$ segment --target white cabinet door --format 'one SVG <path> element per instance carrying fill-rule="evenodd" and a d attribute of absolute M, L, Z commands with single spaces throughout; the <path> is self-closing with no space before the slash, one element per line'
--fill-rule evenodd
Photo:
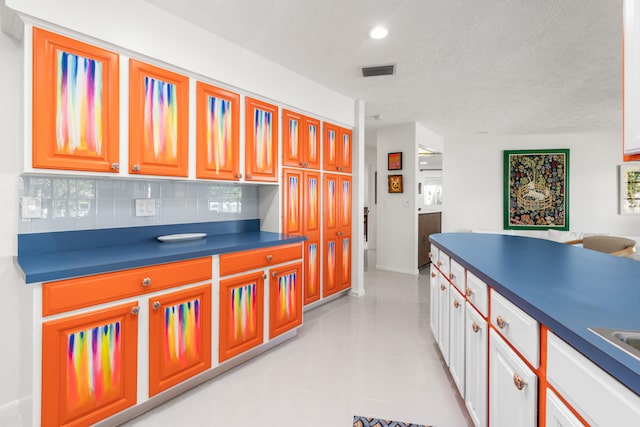
<path fill-rule="evenodd" d="M 546 393 L 546 414 L 545 427 L 583 427 L 582 423 L 556 395 L 551 389 L 547 388 Z"/>
<path fill-rule="evenodd" d="M 449 365 L 449 286 L 450 286 L 447 280 L 439 273 L 438 278 L 439 285 L 438 290 L 438 344 L 443 357 L 447 365 Z"/>
<path fill-rule="evenodd" d="M 465 336 L 464 332 L 465 322 L 465 318 L 464 314 L 465 308 L 465 299 L 454 287 L 450 287 L 449 292 L 449 368 L 453 379 L 459 391 L 460 395 L 464 398 L 465 392 Z"/>
<path fill-rule="evenodd" d="M 433 264 L 431 264 L 430 269 L 430 326 L 436 342 L 438 341 L 438 308 L 439 286 L 439 274 L 437 270 Z"/>
<path fill-rule="evenodd" d="M 487 427 L 488 402 L 487 398 L 488 388 L 488 362 L 487 358 L 488 348 L 488 326 L 486 320 L 475 310 L 471 304 L 467 302 L 465 311 L 465 404 L 470 416 L 476 427 Z"/>
<path fill-rule="evenodd" d="M 491 427 L 537 427 L 537 377 L 495 331 L 490 330 L 490 366 L 489 370 L 490 380 L 490 396 L 489 400 Z"/>

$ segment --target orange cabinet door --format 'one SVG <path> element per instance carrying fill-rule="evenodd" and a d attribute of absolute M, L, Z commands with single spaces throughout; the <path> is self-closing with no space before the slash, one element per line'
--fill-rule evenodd
<path fill-rule="evenodd" d="M 339 126 L 324 122 L 323 125 L 323 132 L 324 140 L 323 144 L 324 150 L 323 169 L 329 171 L 337 171 L 339 166 L 338 161 L 338 148 Z"/>
<path fill-rule="evenodd" d="M 340 128 L 339 132 L 338 165 L 338 171 L 342 172 L 351 173 L 352 171 L 352 131 L 344 128 Z"/>
<path fill-rule="evenodd" d="M 339 205 L 340 201 L 339 194 L 340 189 L 339 182 L 339 175 L 333 174 L 324 174 L 323 183 L 323 216 L 324 234 L 325 238 L 333 238 L 337 237 L 339 229 Z"/>
<path fill-rule="evenodd" d="M 277 175 L 278 169 L 278 106 L 247 97 L 245 103 L 246 108 L 245 121 L 245 169 L 247 181 L 258 181 L 275 182 L 279 179 Z"/>
<path fill-rule="evenodd" d="M 320 299 L 320 270 L 321 268 L 320 243 L 317 238 L 313 240 L 310 239 L 305 241 L 304 248 L 304 306 Z"/>
<path fill-rule="evenodd" d="M 42 350 L 42 427 L 90 425 L 136 404 L 137 384 L 137 372 L 138 308 L 136 301 L 102 310 L 85 313 L 43 323 Z"/>
<path fill-rule="evenodd" d="M 239 180 L 240 154 L 239 131 L 240 111 L 239 106 L 241 97 L 236 93 L 212 86 L 198 81 L 196 87 L 197 116 L 196 133 L 196 177 L 207 179 Z"/>
<path fill-rule="evenodd" d="M 339 289 L 339 261 L 340 257 L 339 254 L 340 250 L 339 245 L 340 242 L 337 236 L 324 238 L 323 253 L 323 289 L 322 293 L 324 298 L 338 291 Z"/>
<path fill-rule="evenodd" d="M 270 270 L 269 319 L 269 337 L 271 339 L 281 334 L 302 324 L 302 306 L 303 296 L 302 263 L 297 263 L 274 268 Z"/>
<path fill-rule="evenodd" d="M 341 235 L 338 241 L 339 248 L 337 261 L 338 265 L 337 271 L 338 273 L 338 290 L 343 290 L 349 288 L 351 285 L 351 235 Z"/>
<path fill-rule="evenodd" d="M 283 166 L 304 167 L 303 138 L 303 117 L 302 115 L 286 109 L 283 109 L 282 116 L 283 136 Z"/>
<path fill-rule="evenodd" d="M 211 284 L 150 298 L 149 303 L 149 396 L 153 396 L 211 367 Z"/>
<path fill-rule="evenodd" d="M 55 34 L 38 28 L 33 28 L 33 72 L 32 139 L 33 149 L 32 164 L 34 168 L 107 172 L 119 172 L 119 56 L 115 53 Z"/>
<path fill-rule="evenodd" d="M 219 361 L 223 362 L 256 346 L 263 342 L 264 284 L 264 272 L 257 272 L 220 281 L 219 334 Z"/>
<path fill-rule="evenodd" d="M 343 235 L 346 234 L 351 234 L 352 216 L 352 180 L 351 176 L 344 176 L 342 175 L 338 177 L 338 197 L 339 201 L 338 206 L 338 226 Z"/>
<path fill-rule="evenodd" d="M 283 232 L 287 234 L 292 234 L 303 235 L 303 216 L 302 212 L 303 204 L 303 172 L 299 170 L 285 168 L 283 171 L 283 185 L 284 189 L 283 206 Z"/>
<path fill-rule="evenodd" d="M 320 172 L 305 171 L 303 175 L 303 196 L 302 211 L 303 233 L 305 235 L 309 238 L 319 238 L 320 230 L 320 200 L 321 188 Z"/>
<path fill-rule="evenodd" d="M 303 118 L 302 135 L 303 159 L 304 167 L 312 169 L 320 169 L 320 135 L 321 129 L 319 120 L 304 116 Z"/>
<path fill-rule="evenodd" d="M 189 78 L 179 74 L 132 59 L 130 63 L 129 76 L 129 173 L 141 174 L 188 177 L 188 112 Z"/>

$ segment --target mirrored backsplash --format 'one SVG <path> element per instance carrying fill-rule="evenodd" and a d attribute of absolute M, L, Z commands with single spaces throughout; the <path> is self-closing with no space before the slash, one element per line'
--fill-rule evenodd
<path fill-rule="evenodd" d="M 232 183 L 128 179 L 114 179 L 87 177 L 33 176 L 25 175 L 19 179 L 19 233 L 30 233 L 154 225 L 251 219 L 259 219 L 259 191 L 257 186 Z M 136 200 L 148 199 L 152 206 L 145 204 L 143 214 L 149 216 L 136 216 Z M 151 216 L 149 210 L 155 210 L 155 214 Z"/>

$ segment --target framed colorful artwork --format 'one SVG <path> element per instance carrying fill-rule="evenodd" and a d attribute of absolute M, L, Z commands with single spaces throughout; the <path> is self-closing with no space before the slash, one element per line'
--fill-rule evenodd
<path fill-rule="evenodd" d="M 640 215 L 640 163 L 631 163 L 627 164 L 619 165 L 620 178 L 619 185 L 620 190 L 619 205 L 619 213 L 622 215 Z"/>
<path fill-rule="evenodd" d="M 33 28 L 33 66 L 32 131 L 32 167 L 37 168 L 107 172 L 119 172 L 119 56 L 115 53 L 53 33 L 37 28 Z"/>
<path fill-rule="evenodd" d="M 246 180 L 251 181 L 261 181 L 274 182 L 278 180 L 277 174 L 278 168 L 278 106 L 251 98 L 246 96 L 245 101 L 245 162 Z"/>
<path fill-rule="evenodd" d="M 569 230 L 569 149 L 556 149 L 554 150 L 526 150 L 504 151 L 504 229 L 521 229 L 525 230 L 546 229 Z"/>
<path fill-rule="evenodd" d="M 239 150 L 239 123 L 240 115 L 239 110 L 240 96 L 236 93 L 212 86 L 198 81 L 196 85 L 196 178 L 213 179 L 239 180 L 240 155 Z"/>
<path fill-rule="evenodd" d="M 403 175 L 389 175 L 388 178 L 388 192 L 391 193 L 403 193 Z"/>
<path fill-rule="evenodd" d="M 388 170 L 402 170 L 402 152 L 394 152 L 392 153 L 388 153 Z"/>
<path fill-rule="evenodd" d="M 131 59 L 129 70 L 129 173 L 186 177 L 188 173 L 188 102 L 189 78 L 185 76 L 148 64 Z"/>

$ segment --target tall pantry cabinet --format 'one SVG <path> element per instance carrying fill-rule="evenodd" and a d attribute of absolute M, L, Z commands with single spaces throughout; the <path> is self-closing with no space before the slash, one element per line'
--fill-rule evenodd
<path fill-rule="evenodd" d="M 289 110 L 283 110 L 282 118 L 283 138 L 283 190 L 283 233 L 307 235 L 304 250 L 304 304 L 308 305 L 351 286 L 351 174 L 337 173 L 336 164 L 340 164 L 340 172 L 351 171 L 351 131 L 332 124 L 323 123 L 324 142 L 320 138 L 320 121 Z M 324 170 L 320 170 L 320 146 L 322 150 Z M 331 165 L 326 163 L 330 157 Z"/>

